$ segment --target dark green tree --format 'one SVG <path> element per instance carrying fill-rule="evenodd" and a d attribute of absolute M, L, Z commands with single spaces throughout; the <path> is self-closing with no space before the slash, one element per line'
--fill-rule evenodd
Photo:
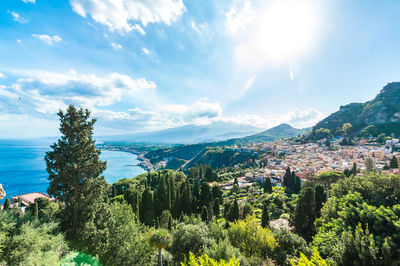
<path fill-rule="evenodd" d="M 396 156 L 393 156 L 391 160 L 389 166 L 391 167 L 389 168 L 396 169 L 399 167 L 398 162 L 398 160 Z"/>
<path fill-rule="evenodd" d="M 46 153 L 45 158 L 50 184 L 47 192 L 65 205 L 65 211 L 61 223 L 67 237 L 72 240 L 79 240 L 87 223 L 91 222 L 90 219 L 96 219 L 95 215 L 99 213 L 106 197 L 106 184 L 104 178 L 101 174 L 106 168 L 106 162 L 101 161 L 99 158 L 101 152 L 96 147 L 93 138 L 93 129 L 96 119 L 90 119 L 90 114 L 89 110 L 77 109 L 71 104 L 65 113 L 60 110 L 58 114 L 60 121 L 60 126 L 61 138 L 51 146 L 52 150 Z"/>
<path fill-rule="evenodd" d="M 270 218 L 269 220 L 269 215 L 268 208 L 266 204 L 263 204 L 263 209 L 261 223 L 262 227 L 266 228 L 269 224 Z"/>
<path fill-rule="evenodd" d="M 272 193 L 272 185 L 271 180 L 270 178 L 266 178 L 264 184 L 264 193 Z"/>
<path fill-rule="evenodd" d="M 315 187 L 315 213 L 316 217 L 319 217 L 320 215 L 321 209 L 323 205 L 327 200 L 327 199 L 324 187 L 322 185 L 318 184 Z"/>
<path fill-rule="evenodd" d="M 142 197 L 140 211 L 140 221 L 145 224 L 150 226 L 154 224 L 155 218 L 154 201 L 153 192 L 149 189 L 151 188 L 146 188 L 142 194 Z"/>
<path fill-rule="evenodd" d="M 294 223 L 297 233 L 301 236 L 307 241 L 310 242 L 314 233 L 315 209 L 315 190 L 311 187 L 305 187 L 301 192 L 299 196 L 295 211 L 294 219 Z"/>
<path fill-rule="evenodd" d="M 291 172 L 290 167 L 287 167 L 285 175 L 283 177 L 283 186 L 287 188 L 290 188 L 291 187 L 290 183 L 291 179 Z"/>
<path fill-rule="evenodd" d="M 39 217 L 38 203 L 36 201 L 34 204 L 33 218 L 34 216 L 37 220 Z"/>
<path fill-rule="evenodd" d="M 214 198 L 213 207 L 213 214 L 214 214 L 217 219 L 220 213 L 220 200 L 221 199 L 217 198 L 215 200 Z"/>
<path fill-rule="evenodd" d="M 301 181 L 299 177 L 297 176 L 296 175 L 295 180 L 293 187 L 293 193 L 298 194 L 301 190 Z"/>
<path fill-rule="evenodd" d="M 354 161 L 351 172 L 351 175 L 357 175 L 357 171 L 358 173 L 357 169 L 357 165 Z"/>
<path fill-rule="evenodd" d="M 192 211 L 192 194 L 188 180 L 181 184 L 181 204 L 182 212 L 186 214 L 190 214 Z"/>
<path fill-rule="evenodd" d="M 8 198 L 6 198 L 6 199 L 3 206 L 3 210 L 6 211 L 10 210 L 11 206 L 10 202 Z"/>
<path fill-rule="evenodd" d="M 233 205 L 231 209 L 231 217 L 232 221 L 235 221 L 239 219 L 239 208 L 237 200 L 235 199 L 233 203 Z"/>
<path fill-rule="evenodd" d="M 208 183 L 207 182 L 203 182 L 200 187 L 199 204 L 200 207 L 206 206 L 207 207 L 212 201 L 212 194 L 211 189 Z"/>
<path fill-rule="evenodd" d="M 156 210 L 156 217 L 160 216 L 163 210 L 170 210 L 170 198 L 168 194 L 168 189 L 164 175 L 161 175 L 159 185 L 158 183 L 157 189 L 155 193 L 155 203 L 154 203 Z"/>
<path fill-rule="evenodd" d="M 202 208 L 201 217 L 202 221 L 207 222 L 208 220 L 208 210 L 206 206 L 203 206 Z"/>

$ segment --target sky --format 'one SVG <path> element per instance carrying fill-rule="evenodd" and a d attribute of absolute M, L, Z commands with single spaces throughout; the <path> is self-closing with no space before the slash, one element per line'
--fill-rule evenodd
<path fill-rule="evenodd" d="M 108 135 L 155 130 L 191 124 L 207 124 L 217 120 L 268 128 L 284 122 L 300 128 L 313 125 L 346 103 L 370 101 L 387 82 L 400 81 L 400 2 L 385 0 L 221 0 L 217 1 L 151 0 L 0 0 L 0 138 L 25 138 L 58 135 L 58 121 L 57 112 L 70 104 L 89 109 L 97 120 L 95 131 L 96 135 Z"/>

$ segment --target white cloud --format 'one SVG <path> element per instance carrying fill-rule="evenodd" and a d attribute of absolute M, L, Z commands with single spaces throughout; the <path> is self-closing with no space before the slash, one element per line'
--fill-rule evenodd
<path fill-rule="evenodd" d="M 304 110 L 294 110 L 285 114 L 279 115 L 269 115 L 265 116 L 255 115 L 239 115 L 234 117 L 222 118 L 222 120 L 229 121 L 241 124 L 246 124 L 262 128 L 270 128 L 278 125 L 284 123 L 290 124 L 292 126 L 298 128 L 303 128 L 310 127 L 314 125 L 326 116 L 317 110 L 313 109 L 306 109 Z"/>
<path fill-rule="evenodd" d="M 0 79 L 3 78 L 5 78 L 5 75 L 4 74 L 0 72 Z"/>
<path fill-rule="evenodd" d="M 252 8 L 251 7 L 251 2 L 248 0 L 239 0 L 237 1 L 233 1 L 233 3 L 231 7 L 227 13 L 225 14 L 226 18 L 226 24 L 228 31 L 232 34 L 234 34 L 240 31 L 245 29 L 248 23 L 249 24 L 254 18 L 254 12 Z"/>
<path fill-rule="evenodd" d="M 292 80 L 293 82 L 294 78 L 294 74 L 292 70 L 291 72 L 290 70 L 289 75 L 290 80 Z"/>
<path fill-rule="evenodd" d="M 210 33 L 209 27 L 207 23 L 203 23 L 197 24 L 193 19 L 191 22 L 191 26 L 195 32 L 196 31 L 198 34 L 203 35 L 211 35 L 211 31 Z"/>
<path fill-rule="evenodd" d="M 12 11 L 11 14 L 13 18 L 13 20 L 20 23 L 25 24 L 29 22 L 28 19 L 22 17 L 21 15 L 16 12 Z"/>
<path fill-rule="evenodd" d="M 178 19 L 185 10 L 185 7 L 182 0 L 154 0 L 150 1 L 144 0 L 70 0 L 73 11 L 85 18 L 90 15 L 93 20 L 108 27 L 112 31 L 117 31 L 122 34 L 131 31 L 136 30 L 143 34 L 145 33 L 139 24 L 133 22 L 140 22 L 144 27 L 149 23 L 163 23 L 170 25 Z"/>
<path fill-rule="evenodd" d="M 25 3 L 35 3 L 35 0 L 21 0 Z"/>
<path fill-rule="evenodd" d="M 22 42 L 21 39 L 17 39 L 17 42 L 20 43 Z"/>
<path fill-rule="evenodd" d="M 120 49 L 124 47 L 120 44 L 118 43 L 113 43 L 115 42 L 111 43 L 111 46 L 115 49 Z"/>
<path fill-rule="evenodd" d="M 43 34 L 32 34 L 33 37 L 37 38 L 42 41 L 49 45 L 53 45 L 53 43 L 61 42 L 62 40 L 59 36 L 55 35 L 51 36 Z"/>
<path fill-rule="evenodd" d="M 142 52 L 147 55 L 151 54 L 150 53 L 150 51 L 146 48 L 142 48 Z"/>

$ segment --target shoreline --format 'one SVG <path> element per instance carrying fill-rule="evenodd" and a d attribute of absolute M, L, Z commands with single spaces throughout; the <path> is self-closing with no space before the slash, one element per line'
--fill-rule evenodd
<path fill-rule="evenodd" d="M 148 159 L 144 157 L 145 153 L 141 152 L 129 147 L 117 146 L 100 146 L 99 149 L 101 150 L 114 151 L 118 151 L 130 153 L 136 155 L 139 162 L 137 165 L 147 172 L 150 172 L 154 170 L 154 168 L 153 166 Z"/>

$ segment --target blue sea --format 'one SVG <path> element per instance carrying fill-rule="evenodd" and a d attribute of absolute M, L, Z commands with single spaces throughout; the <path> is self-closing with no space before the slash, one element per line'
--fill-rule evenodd
<path fill-rule="evenodd" d="M 45 153 L 50 150 L 50 142 L 42 141 L 10 141 L 0 140 L 0 182 L 5 190 L 8 197 L 33 192 L 42 192 L 46 193 L 48 185 L 48 175 L 46 171 L 46 165 L 44 159 Z M 131 178 L 145 172 L 141 167 L 137 166 L 139 162 L 136 155 L 130 153 L 118 151 L 112 151 L 102 150 L 101 159 L 107 161 L 107 169 L 103 174 L 107 182 L 111 184 L 123 178 Z"/>

